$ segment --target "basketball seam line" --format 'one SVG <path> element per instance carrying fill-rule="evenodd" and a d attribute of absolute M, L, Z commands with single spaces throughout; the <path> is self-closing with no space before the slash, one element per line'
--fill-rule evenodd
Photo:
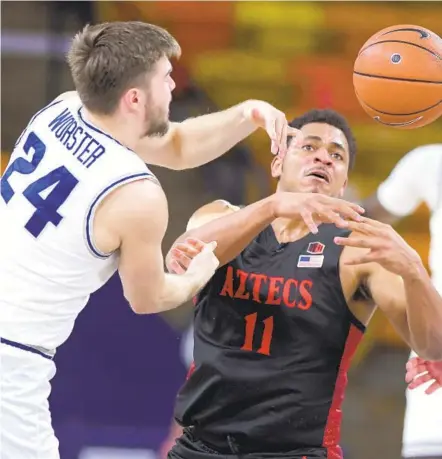
<path fill-rule="evenodd" d="M 367 49 L 375 45 L 382 43 L 400 43 L 412 46 L 417 47 L 426 51 L 436 57 L 440 60 L 442 60 L 441 56 L 435 52 L 423 46 L 413 43 L 400 40 L 382 40 L 377 42 L 376 42 L 369 45 L 362 49 L 358 55 L 358 57 Z"/>
<path fill-rule="evenodd" d="M 393 77 L 389 76 L 373 75 L 360 72 L 354 70 L 354 74 L 366 77 L 373 78 L 385 79 L 397 81 L 404 81 L 413 82 L 426 83 L 439 85 L 442 84 L 442 81 L 434 81 L 424 80 L 409 78 Z"/>
<path fill-rule="evenodd" d="M 409 116 L 421 114 L 436 107 L 442 103 L 442 100 L 437 103 L 431 106 L 425 108 L 416 112 L 408 113 L 391 113 L 382 111 L 375 108 L 363 101 L 363 102 L 368 108 L 381 114 L 392 116 Z"/>

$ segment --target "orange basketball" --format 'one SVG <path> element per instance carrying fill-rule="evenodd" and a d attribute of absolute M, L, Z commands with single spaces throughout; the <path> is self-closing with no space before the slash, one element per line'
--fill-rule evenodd
<path fill-rule="evenodd" d="M 374 35 L 364 44 L 359 53 L 354 64 L 353 81 L 356 95 L 363 109 L 376 121 L 384 125 L 405 129 L 411 129 L 427 125 L 442 115 L 442 39 L 432 32 L 422 27 L 411 25 L 396 25 L 382 30 Z"/>

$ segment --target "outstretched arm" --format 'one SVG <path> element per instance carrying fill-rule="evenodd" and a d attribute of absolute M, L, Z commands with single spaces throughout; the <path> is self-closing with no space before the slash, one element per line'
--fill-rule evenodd
<path fill-rule="evenodd" d="M 360 249 L 353 259 L 345 261 L 349 265 L 365 265 L 367 282 L 374 301 L 387 315 L 407 342 L 421 357 L 431 360 L 442 360 L 442 298 L 434 287 L 428 274 L 418 254 L 388 225 L 364 217 L 362 222 L 349 222 L 349 226 L 353 231 L 348 238 L 334 238 L 337 244 Z"/>
<path fill-rule="evenodd" d="M 284 218 L 290 221 L 304 222 L 307 228 L 313 232 L 317 232 L 317 225 L 321 223 L 333 223 L 343 226 L 347 225 L 344 218 L 353 219 L 358 219 L 363 210 L 355 204 L 315 193 L 300 193 L 280 192 L 240 209 L 222 200 L 216 201 L 201 208 L 191 217 L 188 227 L 188 231 L 179 238 L 169 253 L 167 259 L 170 260 L 173 250 L 180 249 L 179 243 L 183 242 L 186 238 L 195 238 L 205 242 L 213 240 L 217 242 L 216 255 L 222 265 L 227 263 L 238 255 L 258 234 L 276 218 Z"/>
<path fill-rule="evenodd" d="M 287 137 L 298 131 L 288 126 L 285 114 L 266 102 L 255 100 L 250 100 L 223 111 L 188 119 L 180 123 L 171 123 L 169 131 L 164 137 L 144 137 L 135 150 L 146 163 L 178 170 L 193 168 L 212 161 L 227 152 L 235 145 L 247 137 L 259 128 L 265 129 L 271 139 L 271 150 L 273 154 L 285 154 L 287 147 Z"/>

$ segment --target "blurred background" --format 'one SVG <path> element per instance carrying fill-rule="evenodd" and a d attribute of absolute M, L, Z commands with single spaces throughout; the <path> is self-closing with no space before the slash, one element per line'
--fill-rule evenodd
<path fill-rule="evenodd" d="M 73 88 L 64 56 L 73 34 L 88 22 L 137 19 L 155 23 L 168 29 L 179 40 L 184 52 L 173 73 L 177 84 L 170 116 L 174 121 L 228 107 L 249 98 L 265 99 L 281 109 L 291 118 L 311 108 L 331 107 L 346 116 L 354 129 L 359 146 L 356 168 L 351 177 L 351 196 L 356 199 L 370 195 L 404 153 L 422 144 L 441 142 L 441 120 L 416 131 L 399 131 L 383 127 L 371 121 L 358 105 L 352 86 L 352 67 L 356 54 L 366 39 L 381 28 L 396 24 L 418 24 L 442 35 L 442 2 L 166 2 L 17 1 L 1 3 L 1 146 L 3 171 L 14 143 L 32 115 L 60 93 Z M 58 373 L 53 382 L 52 407 L 54 427 L 59 438 L 61 459 L 153 459 L 168 434 L 176 391 L 184 380 L 186 369 L 183 359 L 183 338 L 191 319 L 191 306 L 186 306 L 162 316 L 136 317 L 123 299 L 119 281 L 117 276 L 95 295 L 79 318 L 73 335 L 57 352 Z M 344 410 L 343 444 L 347 459 L 399 458 L 404 405 L 404 365 L 409 352 L 381 315 L 376 315 L 353 365 Z M 196 208 L 212 199 L 223 198 L 237 204 L 247 204 L 268 194 L 274 188 L 269 173 L 269 144 L 264 133 L 257 133 L 222 158 L 196 170 L 177 172 L 154 168 L 168 195 L 171 219 L 164 247 L 165 252 L 184 229 L 188 218 Z M 400 232 L 426 261 L 429 240 L 427 209 L 423 207 L 399 226 Z"/>

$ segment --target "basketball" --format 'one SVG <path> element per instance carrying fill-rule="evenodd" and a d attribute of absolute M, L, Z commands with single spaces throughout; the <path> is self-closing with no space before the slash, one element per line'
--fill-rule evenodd
<path fill-rule="evenodd" d="M 409 25 L 398 25 L 383 29 L 371 37 L 362 47 L 355 61 L 353 75 L 353 82 L 356 95 L 362 107 L 375 121 L 386 126 L 404 129 L 411 129 L 424 126 L 432 122 L 442 115 L 442 39 L 434 33 L 429 30 L 419 26 Z"/>

